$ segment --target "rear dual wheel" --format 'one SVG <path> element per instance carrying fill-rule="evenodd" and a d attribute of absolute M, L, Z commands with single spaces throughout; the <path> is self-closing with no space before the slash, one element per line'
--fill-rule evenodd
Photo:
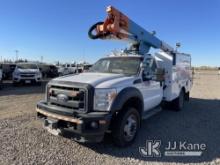
<path fill-rule="evenodd" d="M 185 102 L 185 94 L 183 90 L 181 90 L 181 91 L 178 98 L 176 98 L 173 102 L 174 109 L 177 111 L 181 111 L 183 109 Z"/>

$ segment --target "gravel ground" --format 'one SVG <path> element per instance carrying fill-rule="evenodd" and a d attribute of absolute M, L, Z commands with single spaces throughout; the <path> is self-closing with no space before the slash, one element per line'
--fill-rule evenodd
<path fill-rule="evenodd" d="M 213 164 L 220 164 L 220 122 L 219 118 L 220 114 L 220 76 L 212 75 L 196 75 L 193 88 L 191 92 L 191 98 L 189 103 L 187 103 L 184 110 L 180 112 L 168 111 L 163 111 L 147 120 L 143 121 L 142 127 L 135 142 L 132 146 L 125 148 L 119 148 L 114 146 L 109 135 L 106 136 L 104 142 L 97 144 L 79 144 L 71 139 L 58 136 L 54 136 L 50 134 L 42 128 L 42 123 L 36 119 L 35 108 L 36 102 L 44 98 L 44 93 L 45 83 L 41 86 L 13 87 L 10 82 L 6 82 L 4 89 L 0 90 L 0 164 L 89 164 L 176 164 L 186 164 L 190 163 Z M 147 139 L 162 141 L 161 150 L 163 154 L 163 150 L 169 141 L 186 141 L 192 143 L 205 143 L 207 146 L 201 157 L 167 157 L 163 155 L 158 158 L 147 158 L 140 155 L 139 151 L 139 147 L 144 147 Z"/>

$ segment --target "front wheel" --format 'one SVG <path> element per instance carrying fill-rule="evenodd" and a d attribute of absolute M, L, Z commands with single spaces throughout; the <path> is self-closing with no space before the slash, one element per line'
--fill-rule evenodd
<path fill-rule="evenodd" d="M 114 123 L 112 133 L 114 143 L 119 146 L 122 147 L 126 146 L 132 143 L 134 140 L 138 132 L 140 125 L 140 117 L 139 113 L 135 108 L 131 107 L 128 107 L 118 114 L 115 121 L 113 121 Z"/>
<path fill-rule="evenodd" d="M 13 82 L 13 86 L 16 87 L 20 84 L 19 83 L 14 81 Z"/>
<path fill-rule="evenodd" d="M 38 85 L 36 86 L 41 86 L 42 82 L 40 81 L 36 83 Z"/>

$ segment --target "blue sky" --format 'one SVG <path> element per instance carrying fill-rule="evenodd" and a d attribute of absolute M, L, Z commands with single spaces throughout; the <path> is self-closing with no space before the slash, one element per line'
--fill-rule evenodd
<path fill-rule="evenodd" d="M 113 5 L 127 15 L 134 21 L 149 31 L 156 30 L 158 37 L 171 45 L 175 45 L 176 42 L 181 42 L 182 44 L 180 51 L 192 54 L 193 65 L 203 65 L 220 66 L 220 0 L 184 0 L 180 1 L 176 0 L 114 0 L 110 1 L 102 0 L 0 0 L 0 57 L 7 59 L 15 59 L 15 49 L 19 50 L 19 57 L 36 60 L 40 60 L 40 56 L 44 56 L 44 61 L 52 62 L 57 61 L 66 62 L 70 62 L 74 60 L 86 60 L 90 62 L 94 62 L 101 57 L 106 56 L 112 49 L 120 49 L 126 47 L 127 43 L 115 41 L 90 40 L 87 35 L 88 30 L 91 25 L 106 18 L 105 8 L 109 5 Z"/>

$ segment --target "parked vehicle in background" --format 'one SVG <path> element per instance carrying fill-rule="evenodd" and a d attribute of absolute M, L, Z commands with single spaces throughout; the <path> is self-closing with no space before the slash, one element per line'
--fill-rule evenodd
<path fill-rule="evenodd" d="M 3 63 L 2 65 L 3 79 L 8 79 L 6 80 L 12 79 L 12 74 L 16 66 L 16 64 L 14 63 Z"/>
<path fill-rule="evenodd" d="M 89 69 L 93 66 L 90 64 L 84 64 L 83 66 L 83 70 L 82 68 L 83 72 L 85 72 L 89 71 Z"/>
<path fill-rule="evenodd" d="M 76 73 L 77 69 L 77 65 L 75 64 L 65 64 L 61 66 L 58 70 L 59 77 L 60 76 L 62 76 Z"/>
<path fill-rule="evenodd" d="M 0 65 L 0 89 L 2 86 L 3 77 L 2 64 L 0 64 Z"/>
<path fill-rule="evenodd" d="M 58 72 L 58 68 L 54 65 L 46 64 L 38 64 L 38 66 L 42 74 L 42 77 L 45 78 L 51 78 L 58 77 L 59 76 Z"/>
<path fill-rule="evenodd" d="M 42 75 L 39 68 L 38 68 L 37 64 L 27 63 L 18 63 L 13 73 L 13 84 L 16 85 L 20 83 L 34 83 L 41 84 L 42 76 Z"/>

